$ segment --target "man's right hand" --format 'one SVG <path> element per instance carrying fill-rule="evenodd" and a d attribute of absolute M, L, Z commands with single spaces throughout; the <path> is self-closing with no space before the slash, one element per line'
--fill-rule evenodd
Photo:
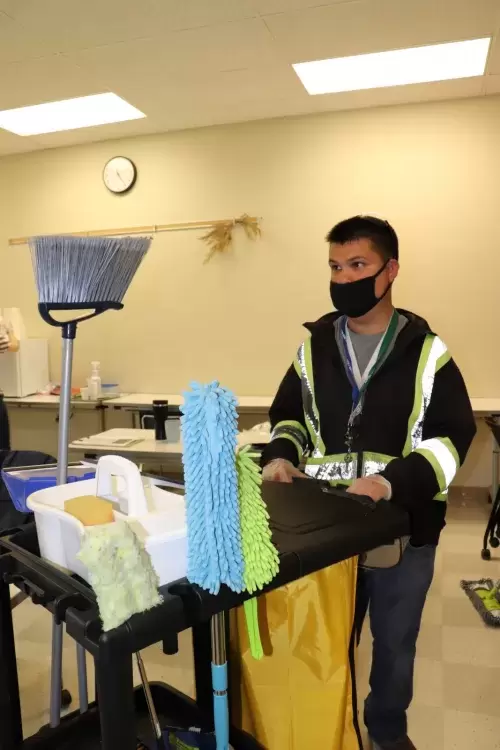
<path fill-rule="evenodd" d="M 289 461 L 285 459 L 274 459 L 263 468 L 262 476 L 264 481 L 272 481 L 286 483 L 292 483 L 294 477 L 304 479 L 308 477 L 300 471 Z"/>

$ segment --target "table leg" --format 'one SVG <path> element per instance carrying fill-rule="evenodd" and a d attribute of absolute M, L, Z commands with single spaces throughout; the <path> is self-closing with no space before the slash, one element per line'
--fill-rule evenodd
<path fill-rule="evenodd" d="M 101 730 L 101 750 L 136 750 L 136 738 L 132 656 L 121 652 L 117 653 L 110 642 L 106 643 L 101 639 L 99 654 L 95 659 L 95 665 L 98 693 L 98 700 Z"/>
<path fill-rule="evenodd" d="M 0 750 L 16 750 L 21 747 L 23 741 L 20 700 L 14 636 L 9 585 L 0 579 Z"/>
<path fill-rule="evenodd" d="M 100 432 L 105 432 L 106 430 L 106 411 L 107 407 L 101 403 L 98 408 L 99 412 L 100 430 Z"/>

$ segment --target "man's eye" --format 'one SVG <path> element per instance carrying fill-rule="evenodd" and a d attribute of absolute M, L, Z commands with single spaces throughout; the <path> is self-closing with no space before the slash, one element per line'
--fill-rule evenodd
<path fill-rule="evenodd" d="M 358 269 L 363 268 L 365 267 L 365 263 L 361 261 L 358 261 L 354 263 L 353 266 Z"/>

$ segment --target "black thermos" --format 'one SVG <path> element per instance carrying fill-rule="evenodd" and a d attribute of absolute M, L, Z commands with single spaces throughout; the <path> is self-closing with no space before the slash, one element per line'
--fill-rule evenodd
<path fill-rule="evenodd" d="M 155 427 L 155 440 L 160 441 L 167 441 L 166 428 L 166 422 L 168 418 L 168 401 L 164 400 L 153 400 L 153 412 Z"/>

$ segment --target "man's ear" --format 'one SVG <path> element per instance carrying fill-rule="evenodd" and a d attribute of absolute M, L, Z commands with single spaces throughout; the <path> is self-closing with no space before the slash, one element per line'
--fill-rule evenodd
<path fill-rule="evenodd" d="M 389 279 L 391 283 L 397 278 L 399 271 L 399 262 L 395 259 L 390 259 L 387 266 L 388 271 Z"/>

